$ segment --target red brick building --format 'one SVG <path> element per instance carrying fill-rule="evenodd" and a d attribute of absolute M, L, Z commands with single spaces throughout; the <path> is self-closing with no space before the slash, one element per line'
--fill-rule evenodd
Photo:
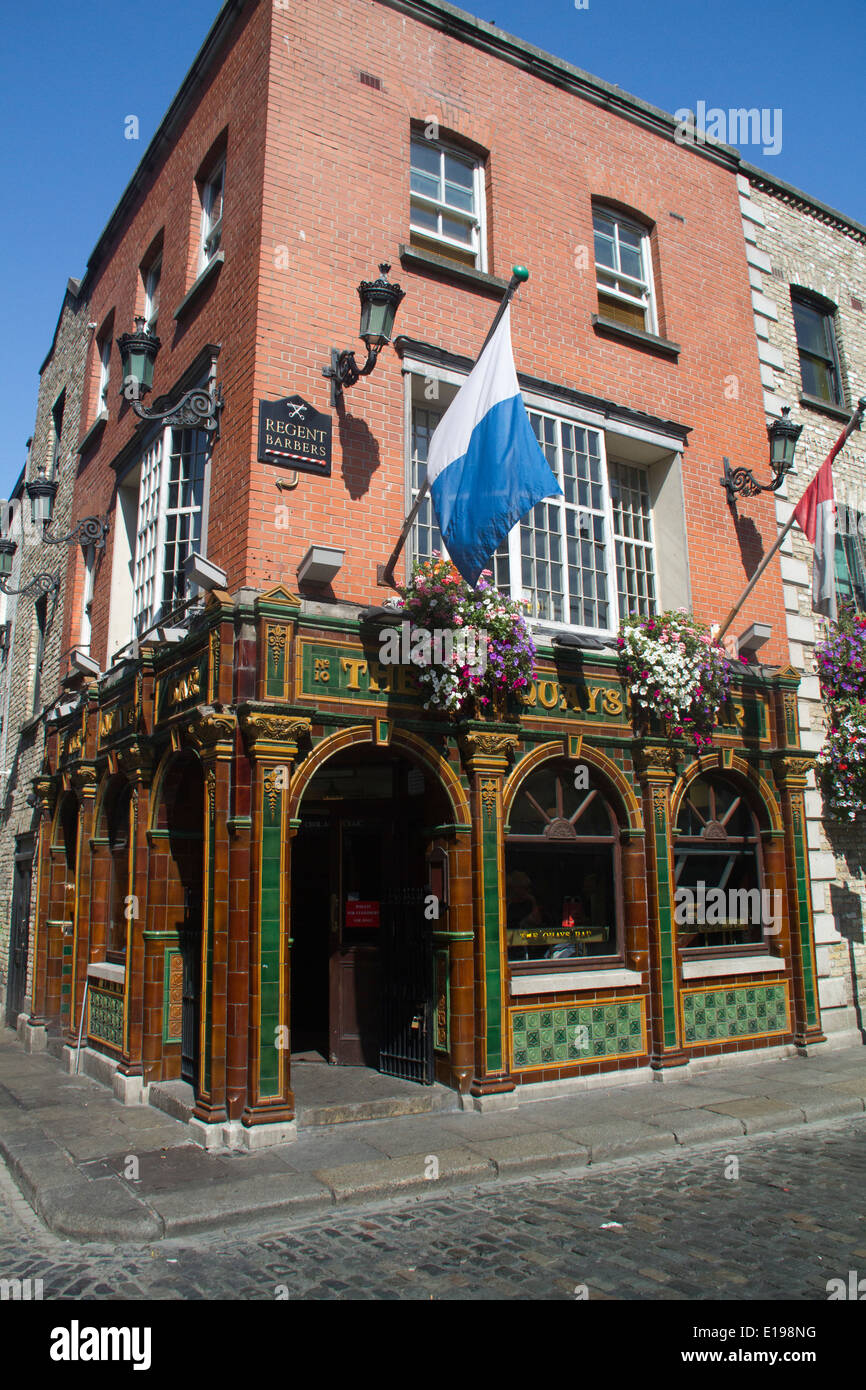
<path fill-rule="evenodd" d="M 106 547 L 70 556 L 64 649 L 84 647 L 102 675 L 82 679 L 50 733 L 44 774 L 34 1021 L 76 1032 L 89 979 L 88 1048 L 116 1063 L 123 1093 L 181 1074 L 192 1086 L 202 1133 L 257 1143 L 294 1123 L 291 1053 L 310 1051 L 483 1095 L 642 1065 L 679 1066 L 709 1053 L 820 1040 L 801 807 L 803 777 L 791 672 L 751 668 L 709 755 L 635 736 L 612 642 L 621 613 L 679 606 L 720 619 L 775 533 L 773 500 L 759 498 L 737 530 L 719 483 L 723 458 L 753 464 L 766 458 L 766 429 L 733 150 L 677 145 L 673 118 L 436 0 L 370 0 L 346 18 L 338 6 L 229 0 L 91 256 L 82 287 L 94 325 L 72 514 L 108 516 Z M 451 721 L 426 714 L 405 673 L 383 673 L 362 607 L 383 602 L 377 579 L 421 479 L 429 436 L 477 354 L 516 261 L 531 271 L 512 308 L 514 356 L 531 421 L 566 494 L 517 528 L 494 562 L 497 582 L 530 603 L 541 664 L 527 706 L 503 721 Z M 673 871 L 701 823 L 718 826 L 717 845 L 785 899 L 778 933 L 682 934 L 672 920 Z M 356 333 L 355 286 L 384 261 L 405 291 L 391 347 L 334 408 L 323 369 Z M 194 386 L 223 398 L 218 431 L 140 420 L 125 397 L 116 339 L 144 316 L 161 342 L 148 409 L 165 411 Z M 328 477 L 259 458 L 259 404 L 296 397 L 333 419 L 332 469 Z M 568 953 L 520 932 L 516 882 L 552 922 L 563 885 L 583 896 L 588 928 Z M 742 616 L 772 624 L 764 661 L 787 665 L 781 578 L 772 572 Z M 226 572 L 226 585 L 194 603 L 181 566 L 192 549 Z M 570 770 L 578 756 L 589 768 L 595 808 L 581 826 Z M 438 546 L 428 501 L 409 543 L 410 559 Z M 312 546 L 333 552 L 330 581 L 312 583 L 303 563 Z M 426 923 L 418 901 L 433 892 L 444 915 Z M 68 873 L 77 883 L 74 918 L 64 918 Z"/>

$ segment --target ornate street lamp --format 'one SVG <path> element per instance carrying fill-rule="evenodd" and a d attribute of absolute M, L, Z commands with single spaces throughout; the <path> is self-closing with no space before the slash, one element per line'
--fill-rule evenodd
<path fill-rule="evenodd" d="M 92 545 L 99 549 L 104 548 L 106 535 L 109 529 L 108 517 L 87 516 L 83 518 L 64 536 L 53 536 L 45 529 L 51 520 L 54 501 L 58 487 L 57 479 L 47 478 L 44 465 L 40 465 L 34 478 L 24 485 L 31 502 L 31 512 L 33 524 L 40 531 L 40 539 L 47 544 L 55 545 L 80 543 L 84 547 Z"/>
<path fill-rule="evenodd" d="M 8 581 L 11 576 L 14 555 L 17 549 L 17 542 L 6 536 L 0 536 L 0 591 L 8 595 L 25 595 L 35 599 L 59 587 L 59 577 L 46 572 L 41 572 L 36 575 L 25 585 L 17 589 L 9 587 Z"/>
<path fill-rule="evenodd" d="M 361 315 L 359 337 L 364 341 L 368 356 L 362 367 L 358 365 L 353 350 L 331 350 L 331 366 L 323 368 L 322 375 L 332 380 L 332 405 L 336 406 L 341 398 L 343 389 L 356 383 L 360 377 L 370 374 L 376 365 L 380 351 L 390 341 L 397 309 L 406 294 L 398 284 L 388 282 L 389 263 L 379 263 L 380 277 L 377 281 L 361 282 L 357 289 L 361 304 Z"/>
<path fill-rule="evenodd" d="M 736 495 L 751 497 L 767 491 L 776 492 L 793 466 L 797 442 L 804 426 L 795 424 L 790 418 L 790 407 L 783 407 L 782 416 L 767 427 L 770 450 L 770 464 L 774 479 L 769 484 L 763 485 L 757 482 L 751 470 L 743 466 L 731 469 L 728 458 L 724 459 L 724 477 L 719 480 L 721 486 L 727 490 L 729 504 L 733 506 Z"/>
<path fill-rule="evenodd" d="M 134 413 L 143 420 L 186 428 L 195 428 L 219 436 L 219 418 L 223 403 L 219 387 L 214 384 L 209 389 L 195 387 L 185 393 L 180 401 L 161 409 L 146 410 L 139 399 L 152 389 L 154 364 L 161 345 L 160 339 L 147 328 L 144 316 L 135 317 L 135 332 L 122 334 L 116 341 L 120 352 L 124 385 L 123 394 L 130 401 Z"/>

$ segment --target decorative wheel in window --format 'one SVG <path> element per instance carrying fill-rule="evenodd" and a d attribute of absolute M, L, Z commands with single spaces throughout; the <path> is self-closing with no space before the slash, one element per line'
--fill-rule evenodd
<path fill-rule="evenodd" d="M 572 765 L 541 769 L 527 779 L 512 808 L 506 846 L 506 930 L 509 959 L 517 969 L 556 969 L 555 961 L 568 961 L 572 970 L 581 958 L 616 957 L 620 949 L 622 915 L 620 898 L 619 839 L 617 821 L 600 788 L 584 770 L 578 778 Z"/>
<path fill-rule="evenodd" d="M 767 894 L 762 895 L 763 880 L 758 825 L 753 811 L 740 791 L 725 779 L 711 775 L 692 782 L 681 804 L 675 829 L 674 849 L 676 892 L 675 914 L 682 948 L 719 948 L 761 944 Z"/>

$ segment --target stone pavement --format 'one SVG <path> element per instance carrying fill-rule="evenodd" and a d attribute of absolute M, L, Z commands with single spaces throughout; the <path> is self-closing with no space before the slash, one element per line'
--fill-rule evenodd
<path fill-rule="evenodd" d="M 526 1101 L 512 1110 L 444 1112 L 302 1129 L 296 1142 L 252 1153 L 206 1151 L 191 1142 L 185 1125 L 148 1106 L 122 1106 L 107 1089 L 89 1078 L 69 1076 L 49 1054 L 25 1054 L 13 1033 L 0 1032 L 0 1152 L 21 1192 L 52 1231 L 81 1241 L 149 1242 L 271 1217 L 296 1220 L 346 1204 L 370 1203 L 394 1196 L 428 1195 L 463 1184 L 474 1188 L 544 1172 L 580 1177 L 617 1161 L 680 1154 L 690 1145 L 732 1144 L 743 1138 L 864 1116 L 866 1105 L 866 1052 L 861 1048 L 723 1067 L 684 1077 L 579 1092 L 566 1099 Z"/>

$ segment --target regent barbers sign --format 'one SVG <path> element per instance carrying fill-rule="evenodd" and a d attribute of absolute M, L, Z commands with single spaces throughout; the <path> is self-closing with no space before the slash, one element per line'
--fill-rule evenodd
<path fill-rule="evenodd" d="M 329 477 L 331 473 L 332 439 L 332 417 L 317 411 L 298 395 L 272 402 L 259 401 L 259 418 L 258 459 L 263 462 Z"/>

